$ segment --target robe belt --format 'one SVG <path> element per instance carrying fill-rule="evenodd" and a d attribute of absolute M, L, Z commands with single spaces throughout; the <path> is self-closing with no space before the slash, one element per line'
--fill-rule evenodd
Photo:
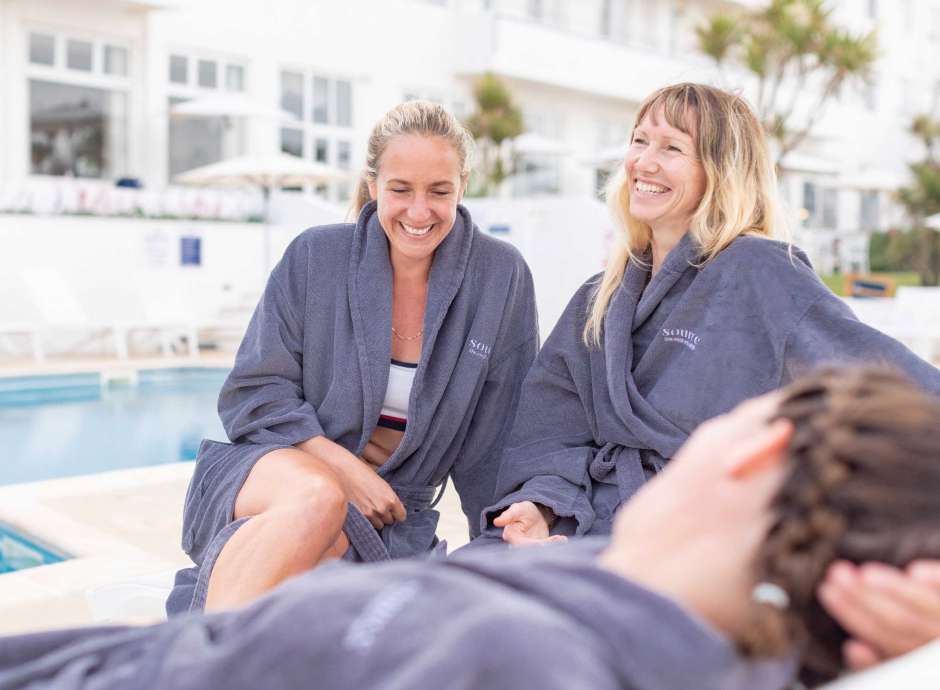
<path fill-rule="evenodd" d="M 355 506 L 349 503 L 346 518 L 343 528 L 351 545 L 365 562 L 372 562 L 390 560 L 390 555 L 379 533 Z M 390 483 L 408 513 L 429 509 L 441 496 L 434 499 L 439 487 L 423 485 L 402 485 Z M 442 494 L 446 482 L 439 488 Z"/>
<path fill-rule="evenodd" d="M 589 467 L 590 476 L 596 481 L 617 485 L 621 500 L 629 499 L 646 482 L 646 474 L 644 470 L 641 455 L 638 449 L 608 442 L 597 451 Z"/>

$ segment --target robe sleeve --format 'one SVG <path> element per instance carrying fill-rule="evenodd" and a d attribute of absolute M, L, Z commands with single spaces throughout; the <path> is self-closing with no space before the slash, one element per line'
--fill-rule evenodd
<path fill-rule="evenodd" d="M 218 409 L 223 426 L 232 442 L 293 445 L 324 433 L 314 408 L 303 396 L 304 322 L 307 285 L 307 252 L 304 245 L 295 240 L 272 273 L 237 353 L 235 364 L 220 393 Z"/>
<path fill-rule="evenodd" d="M 460 499 L 462 508 L 468 520 L 471 539 L 479 535 L 480 515 L 484 507 L 494 500 L 494 489 L 501 456 L 512 426 L 518 404 L 522 382 L 534 359 L 538 348 L 538 333 L 533 333 L 528 339 L 511 350 L 490 368 L 471 421 L 461 454 L 450 472 Z"/>
<path fill-rule="evenodd" d="M 542 352 L 524 383 L 511 442 L 500 467 L 496 490 L 497 502 L 484 510 L 481 520 L 482 529 L 488 532 L 500 531 L 492 526 L 492 520 L 513 503 L 529 500 L 548 507 L 560 518 L 573 518 L 577 525 L 576 534 L 584 535 L 593 523 L 594 513 L 591 503 L 591 482 L 589 467 L 597 448 L 578 390 L 570 374 L 556 371 L 547 365 L 547 354 Z"/>
<path fill-rule="evenodd" d="M 847 305 L 829 292 L 816 299 L 796 324 L 786 341 L 780 383 L 785 384 L 816 366 L 827 364 L 861 363 L 886 365 L 902 372 L 928 392 L 940 396 L 940 369 L 920 358 L 900 342 L 858 320 Z"/>

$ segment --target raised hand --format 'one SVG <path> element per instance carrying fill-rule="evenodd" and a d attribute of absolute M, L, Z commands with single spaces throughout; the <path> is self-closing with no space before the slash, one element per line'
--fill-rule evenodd
<path fill-rule="evenodd" d="M 868 563 L 858 566 L 842 561 L 832 564 L 818 590 L 819 601 L 853 638 L 845 643 L 843 651 L 847 665 L 854 669 L 863 669 L 890 658 L 904 654 L 940 637 L 940 560 L 914 561 L 902 570 L 878 563 Z"/>

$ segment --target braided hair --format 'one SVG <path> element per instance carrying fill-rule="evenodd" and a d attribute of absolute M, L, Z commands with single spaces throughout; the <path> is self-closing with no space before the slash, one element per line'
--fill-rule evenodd
<path fill-rule="evenodd" d="M 841 648 L 848 635 L 820 604 L 815 593 L 829 565 L 838 558 L 857 563 L 877 560 L 900 568 L 916 558 L 940 558 L 940 402 L 920 391 L 898 374 L 885 369 L 856 368 L 821 371 L 786 388 L 776 417 L 791 420 L 795 431 L 788 450 L 791 471 L 772 502 L 775 517 L 757 557 L 757 580 L 774 583 L 788 592 L 790 604 L 784 611 L 765 604 L 755 606 L 754 623 L 741 646 L 755 655 L 779 655 L 796 646 L 802 652 L 801 681 L 810 686 L 833 679 L 843 670 Z"/>

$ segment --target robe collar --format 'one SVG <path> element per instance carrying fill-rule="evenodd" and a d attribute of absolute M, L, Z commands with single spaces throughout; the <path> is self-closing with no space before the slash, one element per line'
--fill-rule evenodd
<path fill-rule="evenodd" d="M 666 257 L 661 268 L 648 284 L 650 258 L 648 254 L 629 261 L 620 286 L 611 298 L 605 318 L 603 351 L 597 355 L 603 356 L 608 389 L 606 397 L 620 421 L 614 428 L 633 429 L 630 437 L 616 438 L 621 445 L 630 445 L 639 442 L 640 446 L 661 449 L 655 439 L 665 434 L 678 439 L 681 435 L 673 424 L 643 399 L 631 374 L 633 358 L 633 333 L 644 323 L 686 270 L 691 268 L 700 253 L 696 243 L 687 232 Z M 648 434 L 645 427 L 657 430 L 656 434 Z M 630 324 L 630 333 L 624 332 L 624 324 Z M 627 396 L 621 393 L 626 388 Z"/>
<path fill-rule="evenodd" d="M 371 201 L 363 207 L 354 230 L 347 285 L 354 334 L 359 356 L 363 395 L 363 432 L 356 453 L 360 453 L 371 435 L 379 416 L 386 392 L 391 355 L 392 295 L 392 271 L 387 237 L 380 223 L 375 202 Z M 462 284 L 468 265 L 473 236 L 473 225 L 468 212 L 463 206 L 458 206 L 454 227 L 434 252 L 430 274 L 423 327 L 422 352 L 415 375 L 407 431 L 397 451 L 381 469 L 379 474 L 385 474 L 397 465 L 396 458 L 407 456 L 419 445 L 430 420 L 423 417 L 420 397 L 427 360 L 434 355 L 434 344 L 447 312 Z"/>

